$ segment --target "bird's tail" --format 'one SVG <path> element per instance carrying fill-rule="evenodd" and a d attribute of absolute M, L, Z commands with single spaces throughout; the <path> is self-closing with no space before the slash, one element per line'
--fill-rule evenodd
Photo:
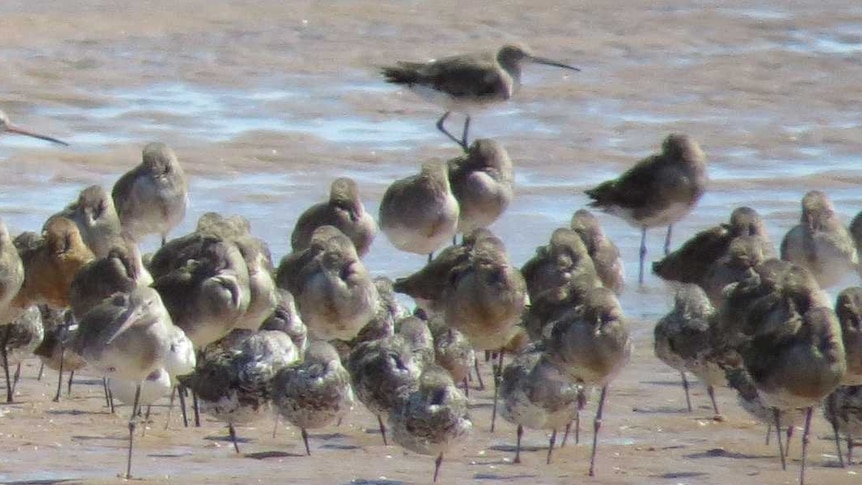
<path fill-rule="evenodd" d="M 395 66 L 387 66 L 380 69 L 387 82 L 395 84 L 410 85 L 415 84 L 418 80 L 418 73 L 413 64 L 400 62 Z"/>

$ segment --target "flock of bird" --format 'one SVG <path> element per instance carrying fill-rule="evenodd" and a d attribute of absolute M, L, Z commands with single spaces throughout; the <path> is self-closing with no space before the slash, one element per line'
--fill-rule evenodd
<path fill-rule="evenodd" d="M 203 412 L 226 423 L 239 453 L 235 427 L 274 413 L 300 429 L 307 454 L 312 453 L 307 430 L 337 424 L 359 400 L 377 419 L 384 444 L 389 438 L 410 451 L 435 456 L 435 482 L 445 453 L 471 433 L 468 381 L 474 368 L 479 379 L 477 352 L 495 353 L 492 431 L 497 414 L 517 426 L 516 464 L 524 428 L 550 430 L 549 464 L 559 429 L 579 435 L 580 411 L 598 389 L 589 475 L 595 475 L 597 444 L 610 384 L 628 362 L 633 348 L 618 296 L 625 288 L 619 252 L 590 211 L 582 208 L 519 268 L 509 260 L 504 243 L 487 228 L 504 214 L 513 197 L 514 167 L 503 145 L 491 139 L 468 140 L 471 109 L 510 98 L 519 86 L 521 63 L 531 62 L 578 70 L 571 66 L 533 55 L 523 46 L 507 45 L 496 51 L 383 68 L 384 77 L 446 107 L 436 126 L 463 149 L 463 154 L 447 162 L 427 162 L 418 174 L 392 183 L 383 195 L 377 219 L 365 210 L 356 182 L 346 177 L 333 180 L 329 198 L 301 214 L 291 236 L 292 252 L 275 265 L 266 242 L 253 236 L 245 218 L 208 213 L 201 217 L 194 232 L 171 240 L 167 236 L 184 218 L 189 197 L 186 178 L 176 154 L 163 143 L 147 144 L 141 164 L 121 176 L 110 191 L 96 185 L 83 189 L 78 199 L 46 221 L 40 233 L 24 232 L 13 239 L 0 224 L 0 311 L 5 330 L 2 352 L 9 402 L 14 398 L 10 368 L 34 351 L 48 367 L 73 371 L 86 368 L 106 377 L 106 398 L 132 403 L 126 476 L 131 476 L 133 446 L 140 409 L 169 394 L 178 396 L 186 420 L 185 398 L 190 392 L 197 425 Z M 643 284 L 647 228 L 668 226 L 664 255 L 651 269 L 676 292 L 675 306 L 655 327 L 655 355 L 680 373 L 690 411 L 687 371 L 705 383 L 716 414 L 715 386 L 736 388 L 742 408 L 776 429 L 782 466 L 786 465 L 782 436 L 803 420 L 802 483 L 813 407 L 823 404 L 844 464 L 839 436 L 846 436 L 850 463 L 854 436 L 862 430 L 862 287 L 843 290 L 833 308 L 823 291 L 859 266 L 857 248 L 862 246 L 862 214 L 845 229 L 824 192 L 812 191 L 803 197 L 801 223 L 785 235 L 777 254 L 755 209 L 739 207 L 727 222 L 702 231 L 671 253 L 671 228 L 692 210 L 707 188 L 706 156 L 692 136 L 672 133 L 663 140 L 660 152 L 635 163 L 628 171 L 587 191 L 593 208 L 622 218 L 642 231 L 639 283 Z M 362 261 L 379 229 L 397 249 L 429 257 L 426 266 L 396 281 L 372 277 Z M 442 125 L 453 111 L 468 115 L 460 138 Z M 16 127 L 0 112 L 0 131 L 63 142 Z M 137 244 L 150 234 L 160 237 L 163 245 L 152 255 L 142 255 Z M 395 293 L 412 296 L 417 308 L 408 310 Z"/>

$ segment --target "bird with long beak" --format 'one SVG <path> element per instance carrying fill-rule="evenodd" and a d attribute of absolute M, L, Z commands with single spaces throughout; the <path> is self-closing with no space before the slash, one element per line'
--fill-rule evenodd
<path fill-rule="evenodd" d="M 422 63 L 398 61 L 396 65 L 384 67 L 380 70 L 388 82 L 406 86 L 422 98 L 444 107 L 446 111 L 436 124 L 439 131 L 468 151 L 468 135 L 471 113 L 478 108 L 510 99 L 520 86 L 521 66 L 526 62 L 557 67 L 575 71 L 580 69 L 554 60 L 534 55 L 525 45 L 507 44 L 497 50 L 451 56 Z M 452 111 L 464 113 L 466 117 L 461 138 L 455 137 L 444 127 L 444 123 Z"/>
<path fill-rule="evenodd" d="M 69 144 L 58 139 L 30 131 L 12 124 L 6 112 L 0 111 L 0 134 L 4 133 L 9 133 L 21 135 L 39 139 L 65 146 L 69 146 Z"/>

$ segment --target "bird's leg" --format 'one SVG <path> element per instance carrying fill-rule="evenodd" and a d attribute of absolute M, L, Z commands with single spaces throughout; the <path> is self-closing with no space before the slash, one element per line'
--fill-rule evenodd
<path fill-rule="evenodd" d="M 840 466 L 844 469 L 845 465 L 843 458 L 843 455 L 841 447 L 841 441 L 839 435 L 837 420 L 835 419 L 830 419 L 830 423 L 832 427 L 833 431 L 834 439 L 836 446 L 837 455 L 838 457 Z"/>
<path fill-rule="evenodd" d="M 513 463 L 517 464 L 521 463 L 520 457 L 521 443 L 523 432 L 523 426 L 519 424 L 516 431 L 516 454 Z"/>
<path fill-rule="evenodd" d="M 668 229 L 666 235 L 664 247 L 664 253 L 666 257 L 670 252 L 671 241 L 672 233 L 672 229 L 673 225 L 672 224 L 667 227 L 669 228 Z"/>
<path fill-rule="evenodd" d="M 68 378 L 67 387 L 67 398 L 71 393 L 71 389 L 73 381 L 74 375 L 74 370 L 70 371 L 69 380 Z"/>
<path fill-rule="evenodd" d="M 503 363 L 504 350 L 502 347 L 499 351 L 499 357 L 497 366 L 493 369 L 494 385 L 494 396 L 492 414 L 492 418 L 490 432 L 494 433 L 497 410 L 497 405 L 499 393 L 499 389 L 501 382 Z"/>
<path fill-rule="evenodd" d="M 572 421 L 570 421 L 566 424 L 565 428 L 563 438 L 560 445 L 560 448 L 564 448 L 566 444 L 571 428 L 572 424 Z"/>
<path fill-rule="evenodd" d="M 595 460 L 597 449 L 598 434 L 601 427 L 602 421 L 603 408 L 606 397 L 608 385 L 602 387 L 594 423 L 594 430 L 593 443 L 591 455 L 589 474 L 591 477 L 595 476 Z"/>
<path fill-rule="evenodd" d="M 5 334 L 2 345 L 0 348 L 0 355 L 2 355 L 2 365 L 3 365 L 7 389 L 7 403 L 13 403 L 13 390 L 8 367 L 7 347 L 11 332 L 11 324 L 7 324 L 5 327 Z"/>
<path fill-rule="evenodd" d="M 847 439 L 847 449 L 848 447 L 847 455 L 847 462 L 848 466 L 852 466 L 852 452 L 853 446 L 852 435 L 848 432 Z"/>
<path fill-rule="evenodd" d="M 790 444 L 794 431 L 794 426 L 790 426 L 787 428 L 786 435 L 786 441 L 784 451 L 784 456 L 787 457 L 789 456 L 789 450 Z"/>
<path fill-rule="evenodd" d="M 229 435 L 233 443 L 235 450 L 235 451 L 238 455 L 240 453 L 238 445 L 238 440 L 235 428 L 232 422 L 231 421 L 228 425 Z"/>
<path fill-rule="evenodd" d="M 464 126 L 461 143 L 460 143 L 465 152 L 468 151 L 469 144 L 468 143 L 468 135 L 471 119 L 471 117 L 467 114 L 465 121 Z"/>
<path fill-rule="evenodd" d="M 131 478 L 131 467 L 133 448 L 133 438 L 137 423 L 137 412 L 139 406 L 142 382 L 137 382 L 135 396 L 132 409 L 132 413 L 128 424 L 129 434 L 129 442 L 127 462 L 127 467 L 125 476 L 126 480 Z"/>
<path fill-rule="evenodd" d="M 56 393 L 53 399 L 53 402 L 59 402 L 60 400 L 63 378 L 62 380 L 64 366 L 65 354 L 65 350 L 64 345 L 61 340 L 60 347 L 60 364 L 57 388 Z"/>
<path fill-rule="evenodd" d="M 777 408 L 773 408 L 773 414 L 776 430 L 776 434 L 778 442 L 778 447 L 782 466 L 782 470 L 786 470 L 786 463 L 783 445 L 782 440 L 780 422 L 780 412 Z"/>
<path fill-rule="evenodd" d="M 769 447 L 771 435 L 771 423 L 768 423 L 767 426 L 767 431 L 765 441 L 765 445 Z"/>
<path fill-rule="evenodd" d="M 435 461 L 435 469 L 433 477 L 433 482 L 436 483 L 439 472 L 439 470 L 443 460 L 443 453 L 441 452 L 438 456 Z"/>
<path fill-rule="evenodd" d="M 113 408 L 110 396 L 110 391 L 107 377 L 103 377 L 102 381 L 103 385 L 103 389 L 105 397 L 106 403 L 106 408 L 110 408 L 113 413 Z"/>
<path fill-rule="evenodd" d="M 388 446 L 388 444 L 386 436 L 386 427 L 380 415 L 377 416 L 379 427 L 379 429 L 385 446 Z"/>
<path fill-rule="evenodd" d="M 200 420 L 200 411 L 198 398 L 196 393 L 192 388 L 191 392 L 193 401 L 193 406 L 195 422 L 195 427 L 201 427 Z"/>
<path fill-rule="evenodd" d="M 718 416 L 720 415 L 715 397 L 715 393 L 714 386 L 712 385 L 708 385 L 707 387 L 707 391 L 712 403 L 715 415 Z"/>
<path fill-rule="evenodd" d="M 40 365 L 39 372 L 38 371 L 37 381 L 41 381 L 41 380 L 43 376 L 44 368 L 45 366 L 43 361 Z"/>
<path fill-rule="evenodd" d="M 169 400 L 169 404 L 166 421 L 164 429 L 167 430 L 169 429 L 172 417 L 172 412 L 174 405 L 175 398 L 177 393 L 177 386 L 173 386 Z"/>
<path fill-rule="evenodd" d="M 275 417 L 274 420 L 274 424 L 272 434 L 272 438 L 276 438 L 277 430 L 278 430 L 279 418 L 280 416 L 278 412 L 274 413 Z"/>
<path fill-rule="evenodd" d="M 306 429 L 305 428 L 301 428 L 301 434 L 306 450 L 307 456 L 311 456 L 310 449 L 308 439 L 308 434 Z"/>
<path fill-rule="evenodd" d="M 465 397 L 469 398 L 469 384 L 468 379 L 466 376 L 463 380 L 463 385 Z"/>
<path fill-rule="evenodd" d="M 553 451 L 556 439 L 557 432 L 556 427 L 552 432 L 549 442 L 549 447 L 546 460 L 546 464 L 550 464 L 551 463 L 552 451 Z"/>
<path fill-rule="evenodd" d="M 809 442 L 810 425 L 814 408 L 810 407 L 807 409 L 805 423 L 802 440 L 802 459 L 800 471 L 800 479 L 799 481 L 800 485 L 804 485 L 805 473 L 806 460 L 807 454 L 807 449 Z"/>
<path fill-rule="evenodd" d="M 580 423 L 580 416 L 585 407 L 587 398 L 586 394 L 586 390 L 582 385 L 579 389 L 577 396 L 577 409 L 575 425 L 576 425 L 575 432 L 575 443 L 579 445 Z"/>
<path fill-rule="evenodd" d="M 13 389 L 13 393 L 20 379 L 22 368 L 22 364 L 19 362 L 16 367 L 16 370 L 13 377 L 12 384 Z"/>
<path fill-rule="evenodd" d="M 646 243 L 646 227 L 642 227 L 642 235 L 640 248 L 639 259 L 639 273 L 638 279 L 639 285 L 643 285 L 644 275 L 644 263 L 647 252 Z"/>
<path fill-rule="evenodd" d="M 182 384 L 178 384 L 178 394 L 181 412 L 183 420 L 184 427 L 188 427 L 189 425 L 187 413 L 186 400 L 187 388 Z"/>
<path fill-rule="evenodd" d="M 474 356 L 474 369 L 476 374 L 478 385 L 478 390 L 484 390 L 485 386 L 483 381 L 479 367 L 479 358 Z"/>
<path fill-rule="evenodd" d="M 444 123 L 445 121 L 451 113 L 451 111 L 446 111 L 441 117 L 438 121 L 436 125 L 437 129 L 440 131 L 450 139 L 466 150 L 463 144 L 463 141 L 455 137 L 445 128 Z"/>
<path fill-rule="evenodd" d="M 688 412 L 692 412 L 692 407 L 690 397 L 690 386 L 685 375 L 684 371 L 680 371 L 680 375 L 682 380 L 682 384 L 685 394 Z"/>

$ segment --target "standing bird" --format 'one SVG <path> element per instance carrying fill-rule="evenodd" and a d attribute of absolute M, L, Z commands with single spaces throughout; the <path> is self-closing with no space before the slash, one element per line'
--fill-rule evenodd
<path fill-rule="evenodd" d="M 514 181 L 514 173 L 511 159 L 503 146 L 492 139 L 478 139 L 470 147 L 464 155 L 453 159 L 448 162 L 451 189 L 460 206 L 458 233 L 467 234 L 478 228 L 490 226 L 508 207 L 513 197 Z"/>
<path fill-rule="evenodd" d="M 173 150 L 163 143 L 150 143 L 144 147 L 142 163 L 121 176 L 114 185 L 112 195 L 123 228 L 135 242 L 140 242 L 143 237 L 150 234 L 159 234 L 163 246 L 166 241 L 167 234 L 183 220 L 188 202 L 188 187 L 184 172 Z"/>
<path fill-rule="evenodd" d="M 524 45 L 506 44 L 498 50 L 451 56 L 422 63 L 398 61 L 396 66 L 383 67 L 381 71 L 387 82 L 406 86 L 428 102 L 441 105 L 446 111 L 435 125 L 441 132 L 464 149 L 468 151 L 468 134 L 472 112 L 487 105 L 508 100 L 515 94 L 521 83 L 521 64 L 527 62 L 548 65 L 575 71 L 581 70 L 575 67 L 535 55 Z M 461 138 L 457 138 L 444 128 L 444 122 L 453 111 L 464 113 L 466 117 Z"/>
<path fill-rule="evenodd" d="M 4 112 L 0 110 L 0 134 L 7 133 L 22 135 L 47 141 L 64 146 L 68 146 L 68 143 L 55 138 L 33 132 L 14 125 L 10 121 L 8 115 Z"/>
<path fill-rule="evenodd" d="M 317 341 L 309 345 L 302 362 L 296 362 L 280 370 L 273 378 L 273 402 L 279 414 L 292 424 L 300 428 L 307 455 L 311 455 L 309 446 L 307 429 L 315 429 L 329 425 L 344 416 L 353 405 L 353 395 L 350 374 L 342 365 L 338 354 L 330 344 L 322 341 Z"/>
<path fill-rule="evenodd" d="M 569 227 L 578 234 L 582 240 L 592 261 L 598 276 L 604 286 L 612 290 L 617 294 L 621 294 L 624 287 L 624 276 L 623 265 L 618 248 L 614 242 L 606 236 L 597 218 L 589 211 L 585 209 L 580 209 L 573 214 Z"/>
<path fill-rule="evenodd" d="M 436 455 L 433 481 L 436 483 L 444 453 L 456 444 L 465 440 L 469 435 L 473 425 L 468 412 L 468 400 L 459 388 L 454 383 L 450 375 L 440 367 L 433 365 L 424 370 L 419 380 L 418 388 L 399 401 L 388 413 L 394 441 L 408 450 L 425 455 Z"/>
<path fill-rule="evenodd" d="M 125 478 L 130 478 L 133 441 L 142 384 L 152 372 L 164 366 L 171 349 L 172 322 L 157 292 L 151 288 L 144 287 L 136 289 L 128 295 L 120 294 L 106 300 L 90 311 L 80 323 L 71 343 L 72 350 L 81 355 L 88 364 L 110 378 L 118 378 L 137 382 L 135 397 L 129 424 L 129 453 Z"/>
<path fill-rule="evenodd" d="M 605 182 L 585 192 L 592 200 L 590 206 L 622 218 L 631 225 L 642 228 L 639 267 L 639 284 L 643 284 L 643 270 L 646 253 L 646 230 L 651 227 L 668 226 L 664 248 L 665 254 L 669 253 L 671 240 L 672 226 L 691 211 L 705 191 L 708 179 L 705 154 L 695 140 L 685 134 L 671 134 L 663 141 L 661 153 L 652 155 L 640 161 L 617 178 Z"/>
<path fill-rule="evenodd" d="M 855 386 L 862 385 L 862 287 L 848 287 L 841 291 L 837 297 L 835 305 L 835 312 L 841 327 L 841 333 L 845 351 L 846 372 L 842 381 L 842 386 Z"/>
<path fill-rule="evenodd" d="M 598 436 L 602 421 L 604 405 L 609 384 L 619 373 L 629 361 L 632 350 L 632 344 L 619 301 L 611 290 L 601 287 L 592 290 L 582 305 L 568 312 L 556 321 L 549 337 L 545 339 L 546 352 L 550 362 L 557 366 L 563 374 L 575 383 L 585 386 L 594 386 L 602 388 L 596 413 L 589 475 L 594 476 Z"/>
<path fill-rule="evenodd" d="M 291 245 L 294 252 L 301 251 L 309 246 L 314 230 L 318 227 L 326 225 L 334 226 L 350 238 L 356 248 L 357 253 L 361 257 L 367 254 L 377 233 L 377 224 L 369 213 L 365 209 L 359 196 L 358 186 L 352 178 L 342 177 L 333 181 L 330 188 L 329 201 L 313 205 L 300 215 L 291 234 Z"/>
<path fill-rule="evenodd" d="M 34 305 L 21 312 L 19 316 L 10 322 L 0 325 L 0 349 L 5 377 L 7 389 L 7 403 L 12 403 L 15 388 L 20 376 L 21 364 L 25 359 L 29 358 L 42 342 L 45 334 L 41 313 L 38 306 Z M 9 369 L 15 365 L 14 379 L 10 379 Z"/>
<path fill-rule="evenodd" d="M 800 223 L 787 233 L 781 243 L 781 258 L 804 267 L 812 272 L 820 285 L 825 288 L 837 284 L 847 273 L 856 269 L 859 263 L 856 246 L 849 232 L 836 214 L 832 202 L 825 193 L 816 190 L 807 192 L 802 200 L 802 213 Z"/>
<path fill-rule="evenodd" d="M 128 245 L 122 235 L 122 226 L 112 197 L 104 188 L 98 185 L 93 185 L 81 191 L 76 201 L 70 204 L 62 211 L 61 215 L 75 222 L 78 227 L 84 241 L 97 258 L 104 258 L 113 247 Z"/>
<path fill-rule="evenodd" d="M 425 162 L 419 174 L 395 181 L 385 191 L 379 209 L 379 220 L 381 229 L 393 245 L 400 250 L 422 255 L 427 254 L 430 261 L 434 252 L 452 239 L 456 234 L 460 211 L 458 202 L 452 192 L 446 163 L 441 161 Z"/>

